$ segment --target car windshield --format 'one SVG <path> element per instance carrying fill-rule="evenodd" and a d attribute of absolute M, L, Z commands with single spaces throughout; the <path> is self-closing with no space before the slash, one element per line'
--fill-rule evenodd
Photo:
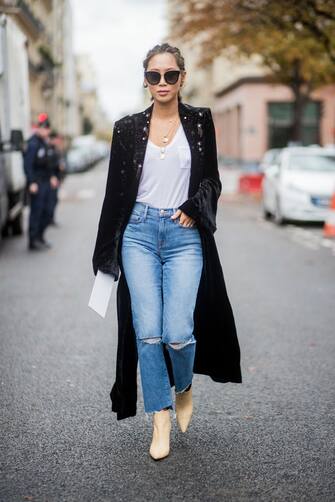
<path fill-rule="evenodd" d="M 316 171 L 335 171 L 335 155 L 331 155 L 306 154 L 291 154 L 289 161 L 289 169 L 295 170 Z"/>

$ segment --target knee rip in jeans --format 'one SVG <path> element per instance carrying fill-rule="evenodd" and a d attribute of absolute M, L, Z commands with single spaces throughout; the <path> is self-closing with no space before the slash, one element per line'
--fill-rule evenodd
<path fill-rule="evenodd" d="M 157 337 L 151 337 L 153 338 L 149 338 L 141 339 L 141 341 L 146 343 L 153 344 L 157 344 L 161 342 L 161 338 Z"/>
<path fill-rule="evenodd" d="M 182 342 L 178 342 L 168 343 L 168 345 L 172 348 L 176 350 L 179 350 L 183 348 L 186 346 L 186 345 L 197 342 L 194 340 L 188 340 L 190 341 Z"/>
<path fill-rule="evenodd" d="M 189 340 L 185 342 L 173 342 L 166 344 L 168 345 L 172 348 L 176 350 L 179 350 L 192 343 L 196 343 L 196 340 L 192 339 L 194 340 Z M 161 342 L 163 338 L 159 337 L 147 337 L 149 338 L 144 338 L 140 339 L 140 341 L 145 343 L 152 344 L 157 344 Z"/>

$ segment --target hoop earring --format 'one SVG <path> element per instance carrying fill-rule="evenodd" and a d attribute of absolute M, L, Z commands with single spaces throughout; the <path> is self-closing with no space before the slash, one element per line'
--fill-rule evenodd
<path fill-rule="evenodd" d="M 145 88 L 149 87 L 148 86 L 148 85 L 144 83 L 143 86 Z"/>

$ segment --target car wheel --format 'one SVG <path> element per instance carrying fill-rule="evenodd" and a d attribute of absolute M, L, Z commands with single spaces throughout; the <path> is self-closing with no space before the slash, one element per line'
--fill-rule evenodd
<path fill-rule="evenodd" d="M 12 235 L 22 235 L 23 233 L 23 216 L 22 212 L 20 212 L 17 217 L 13 220 L 11 224 L 12 230 Z"/>
<path fill-rule="evenodd" d="M 282 225 L 285 223 L 285 219 L 282 214 L 281 206 L 279 197 L 276 198 L 276 203 L 274 216 L 274 220 L 277 225 Z"/>
<path fill-rule="evenodd" d="M 4 238 L 9 236 L 10 234 L 9 228 L 9 224 L 10 223 L 6 222 L 1 231 L 1 236 Z"/>
<path fill-rule="evenodd" d="M 272 215 L 270 211 L 268 211 L 264 205 L 263 203 L 262 210 L 263 218 L 267 220 L 271 219 Z"/>

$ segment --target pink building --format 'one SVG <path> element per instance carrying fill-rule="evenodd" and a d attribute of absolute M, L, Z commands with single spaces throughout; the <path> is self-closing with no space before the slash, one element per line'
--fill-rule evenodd
<path fill-rule="evenodd" d="M 216 94 L 216 101 L 213 112 L 217 134 L 218 153 L 223 156 L 237 161 L 250 162 L 256 162 L 260 160 L 267 149 L 286 146 L 292 124 L 293 111 L 291 90 L 286 86 L 278 84 L 270 84 L 262 77 L 249 77 L 240 79 Z M 314 91 L 311 96 L 311 100 L 305 108 L 303 120 L 303 144 L 319 144 L 323 145 L 335 142 L 335 85 L 329 85 Z"/>

